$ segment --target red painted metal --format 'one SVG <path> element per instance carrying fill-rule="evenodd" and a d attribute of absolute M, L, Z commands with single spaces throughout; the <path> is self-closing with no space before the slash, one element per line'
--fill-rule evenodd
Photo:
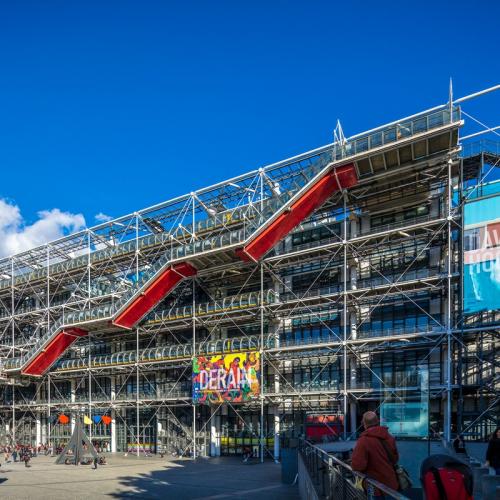
<path fill-rule="evenodd" d="M 139 320 L 155 306 L 184 278 L 196 275 L 197 271 L 193 266 L 188 263 L 180 263 L 172 266 L 163 271 L 139 296 L 135 298 L 131 304 L 112 321 L 113 325 L 129 329 L 133 327 Z"/>
<path fill-rule="evenodd" d="M 237 250 L 236 253 L 244 261 L 254 260 L 256 261 L 264 255 L 292 230 L 301 222 L 312 214 L 314 210 L 321 206 L 335 191 L 353 186 L 357 183 L 357 176 L 354 164 L 348 164 L 336 168 L 327 173 L 312 186 L 297 200 L 268 226 L 261 232 L 256 234 L 254 238 L 243 248 Z"/>
<path fill-rule="evenodd" d="M 73 343 L 80 337 L 88 335 L 88 331 L 75 327 L 72 327 L 59 331 L 49 344 L 21 371 L 23 375 L 42 376 L 65 351 Z"/>

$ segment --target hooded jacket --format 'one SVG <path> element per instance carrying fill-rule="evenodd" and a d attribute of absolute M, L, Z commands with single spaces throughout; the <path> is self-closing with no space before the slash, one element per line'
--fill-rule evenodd
<path fill-rule="evenodd" d="M 387 486 L 392 489 L 397 491 L 399 486 L 394 467 L 399 459 L 395 438 L 389 434 L 387 427 L 377 426 L 370 427 L 361 434 L 354 448 L 352 458 L 352 469 L 362 473 Z M 381 441 L 385 441 L 387 447 L 391 453 L 393 460 L 391 464 L 386 451 Z"/>

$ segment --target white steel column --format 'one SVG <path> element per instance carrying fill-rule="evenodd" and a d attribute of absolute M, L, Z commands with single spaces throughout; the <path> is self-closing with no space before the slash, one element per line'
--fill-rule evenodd
<path fill-rule="evenodd" d="M 279 408 L 277 405 L 274 410 L 274 449 L 273 454 L 275 463 L 279 463 L 280 451 L 280 419 Z"/>
<path fill-rule="evenodd" d="M 36 441 L 35 446 L 37 447 L 42 444 L 42 434 L 41 421 L 41 417 L 40 412 L 36 412 L 35 422 L 36 424 Z"/>
<path fill-rule="evenodd" d="M 15 357 L 15 323 L 14 319 L 15 309 L 15 289 L 14 282 L 15 284 L 14 277 L 14 258 L 11 259 L 11 316 L 11 321 L 12 353 Z"/>
<path fill-rule="evenodd" d="M 51 385 L 50 372 L 47 376 L 47 443 L 49 447 L 50 449 L 51 447 Z"/>
<path fill-rule="evenodd" d="M 194 362 L 194 358 L 196 355 L 196 314 L 195 307 L 196 309 L 195 289 L 195 279 L 193 276 L 192 281 L 192 353 L 193 351 L 192 366 Z M 196 458 L 196 405 L 193 398 L 192 400 L 192 441 L 193 445 L 192 459 L 195 460 Z M 193 199 L 193 213 L 194 211 L 194 197 Z"/>
<path fill-rule="evenodd" d="M 264 459 L 264 441 L 265 437 L 264 426 L 264 382 L 264 317 L 264 270 L 262 260 L 260 266 L 260 358 L 261 380 L 261 394 L 260 398 L 261 402 L 260 413 L 260 462 L 263 463 Z"/>
<path fill-rule="evenodd" d="M 451 440 L 451 423 L 452 401 L 452 351 L 451 347 L 452 337 L 451 333 L 452 329 L 452 285 L 451 281 L 452 277 L 452 188 L 452 171 L 451 173 L 452 162 L 451 157 L 448 161 L 447 194 L 447 271 L 447 285 L 446 318 L 447 352 L 446 371 L 446 399 L 445 422 L 444 434 L 447 441 Z"/>
<path fill-rule="evenodd" d="M 343 439 L 347 440 L 347 425 L 346 425 L 348 410 L 347 385 L 347 307 L 347 233 L 348 229 L 347 222 L 347 205 L 346 194 L 344 190 L 343 197 L 343 206 L 344 210 L 343 213 L 344 217 L 343 224 L 343 245 L 344 249 L 343 262 L 343 404 L 344 424 Z"/>
<path fill-rule="evenodd" d="M 88 335 L 88 409 L 89 415 L 88 415 L 92 422 L 92 385 L 91 362 L 91 347 L 90 332 Z M 89 423 L 89 440 L 92 441 L 92 423 Z"/>
<path fill-rule="evenodd" d="M 16 443 L 16 432 L 15 411 L 15 386 L 12 386 L 12 433 L 12 437 L 13 445 L 17 444 Z"/>
<path fill-rule="evenodd" d="M 220 442 L 220 417 L 218 413 L 219 411 L 219 407 L 215 408 L 211 406 L 211 417 L 210 436 L 210 456 L 216 457 L 221 455 Z"/>
<path fill-rule="evenodd" d="M 116 431 L 116 411 L 112 406 L 111 413 L 111 452 L 115 454 L 117 446 Z M 116 395 L 115 389 L 116 387 L 116 376 L 112 375 L 110 378 L 110 382 L 111 388 L 110 399 L 113 407 Z"/>
<path fill-rule="evenodd" d="M 70 383 L 70 400 L 73 405 L 76 401 L 76 379 L 71 378 Z M 71 434 L 74 431 L 76 422 L 76 417 L 74 412 L 72 412 L 71 415 Z"/>
<path fill-rule="evenodd" d="M 139 442 L 140 444 L 140 423 L 139 414 L 140 410 L 139 387 L 139 383 L 140 379 L 139 372 L 139 330 L 140 329 L 136 328 L 136 430 L 135 434 L 136 440 L 136 456 L 139 457 L 140 455 Z"/>
<path fill-rule="evenodd" d="M 139 368 L 139 329 L 136 327 L 136 430 L 135 434 L 136 440 L 136 456 L 140 457 L 140 417 L 139 419 L 140 409 L 139 382 L 140 381 Z M 136 211 L 134 214 L 135 220 L 135 244 L 136 248 L 135 253 L 136 281 L 136 285 L 139 282 L 139 215 Z"/>
<path fill-rule="evenodd" d="M 111 412 L 111 452 L 114 453 L 117 451 L 116 420 L 116 413 L 115 409 L 112 409 Z"/>

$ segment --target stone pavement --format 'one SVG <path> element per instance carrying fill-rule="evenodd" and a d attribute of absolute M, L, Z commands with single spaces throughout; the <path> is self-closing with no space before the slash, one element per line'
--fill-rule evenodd
<path fill-rule="evenodd" d="M 55 458 L 40 456 L 32 459 L 30 468 L 25 468 L 23 463 L 2 463 L 0 470 L 0 499 L 60 500 L 113 498 L 133 498 L 150 499 L 161 498 L 208 500 L 241 499 L 263 500 L 272 499 L 295 500 L 299 498 L 297 487 L 284 485 L 280 482 L 281 466 L 270 462 L 245 465 L 239 458 L 220 458 L 200 459 L 195 462 L 185 459 L 166 459 L 129 456 L 125 457 L 121 454 L 106 454 L 108 465 L 92 470 L 90 466 L 76 466 L 55 465 Z"/>

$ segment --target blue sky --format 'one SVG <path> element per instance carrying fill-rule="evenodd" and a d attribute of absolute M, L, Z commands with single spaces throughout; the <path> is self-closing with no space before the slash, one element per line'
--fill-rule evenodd
<path fill-rule="evenodd" d="M 152 1 L 20 2 L 0 1 L 0 201 L 0 235 L 10 207 L 17 207 L 17 218 L 11 224 L 12 231 L 21 232 L 44 216 L 38 213 L 82 214 L 87 225 L 94 225 L 96 213 L 118 216 L 329 142 L 338 117 L 341 121 L 347 136 L 441 103 L 447 100 L 448 80 L 452 75 L 457 97 L 500 83 L 498 30 L 499 2 L 435 2 L 305 2 L 156 2 Z M 500 125 L 500 96 L 490 96 L 466 108 L 490 126 Z M 70 229 L 82 224 L 81 219 L 57 223 Z"/>

